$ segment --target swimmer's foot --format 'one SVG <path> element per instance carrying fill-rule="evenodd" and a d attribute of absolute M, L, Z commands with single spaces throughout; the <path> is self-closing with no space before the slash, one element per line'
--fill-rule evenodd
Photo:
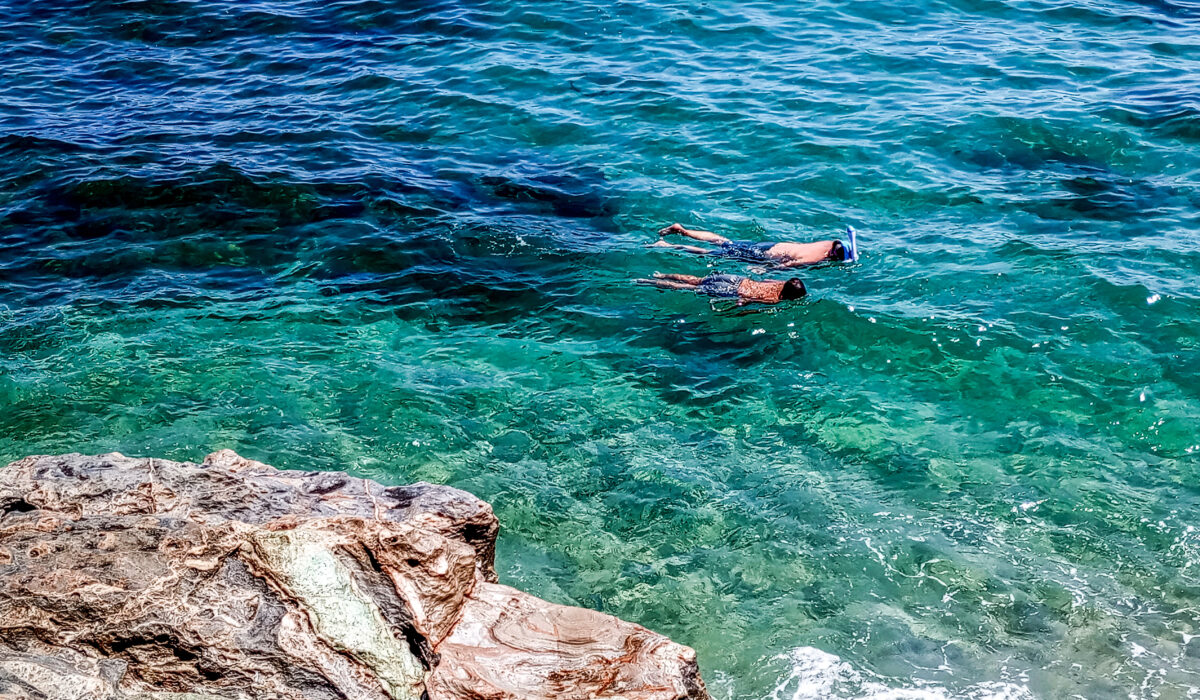
<path fill-rule="evenodd" d="M 674 223 L 658 231 L 659 236 L 666 236 L 672 234 L 683 234 L 686 229 L 680 223 Z"/>

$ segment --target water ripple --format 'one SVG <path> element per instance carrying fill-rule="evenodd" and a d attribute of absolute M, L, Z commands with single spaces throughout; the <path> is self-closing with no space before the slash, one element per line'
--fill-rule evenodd
<path fill-rule="evenodd" d="M 1197 680 L 1200 477 L 1199 194 L 1200 5 L 1182 0 L 928 0 L 922 3 L 546 3 L 333 1 L 54 0 L 0 7 L 0 429 L 4 457 L 78 449 L 194 459 L 221 446 L 286 467 L 345 469 L 390 483 L 423 479 L 467 487 L 492 502 L 503 522 L 502 577 L 548 598 L 618 613 L 695 646 L 717 697 L 1159 697 L 1187 695 Z M 802 271 L 813 298 L 773 309 L 747 308 L 630 284 L 654 272 L 748 272 L 730 261 L 644 249 L 660 225 L 677 220 L 753 240 L 836 237 L 850 223 L 862 231 L 862 262 Z"/>

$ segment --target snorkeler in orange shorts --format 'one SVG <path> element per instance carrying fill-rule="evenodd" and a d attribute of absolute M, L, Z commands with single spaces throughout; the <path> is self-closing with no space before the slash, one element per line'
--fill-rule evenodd
<path fill-rule="evenodd" d="M 689 275 L 655 273 L 654 279 L 636 280 L 640 283 L 652 285 L 664 289 L 675 289 L 692 291 L 714 297 L 737 298 L 738 304 L 755 303 L 773 304 L 787 300 L 800 299 L 808 293 L 803 282 L 797 278 L 759 281 L 736 275 L 714 273 L 702 278 Z"/>

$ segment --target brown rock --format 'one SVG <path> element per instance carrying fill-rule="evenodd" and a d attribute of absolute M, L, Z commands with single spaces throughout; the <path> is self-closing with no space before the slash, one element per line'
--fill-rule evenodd
<path fill-rule="evenodd" d="M 646 629 L 595 611 L 552 604 L 503 585 L 481 583 L 475 588 L 452 635 L 438 647 L 442 662 L 432 673 L 428 685 L 431 697 L 500 700 L 535 698 L 566 700 L 611 697 L 663 700 L 707 697 L 698 673 L 694 652 Z"/>
<path fill-rule="evenodd" d="M 25 458 L 0 470 L 0 698 L 293 699 L 613 698 L 642 699 L 707 698 L 692 651 L 648 630 L 596 612 L 550 604 L 496 583 L 493 562 L 498 525 L 489 505 L 464 492 L 430 483 L 390 488 L 340 473 L 279 471 L 227 451 L 211 454 L 201 465 L 112 455 Z"/>

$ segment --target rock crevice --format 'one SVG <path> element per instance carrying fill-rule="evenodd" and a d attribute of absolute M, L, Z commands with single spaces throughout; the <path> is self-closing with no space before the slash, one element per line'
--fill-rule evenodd
<path fill-rule="evenodd" d="M 340 473 L 282 471 L 223 450 L 197 464 L 111 455 L 31 456 L 0 469 L 0 698 L 108 699 L 267 698 L 283 700 L 593 698 L 664 700 L 707 698 L 692 651 L 646 629 L 597 612 L 551 604 L 497 583 L 494 561 L 498 524 L 489 506 L 466 492 L 430 484 L 387 487 Z"/>

